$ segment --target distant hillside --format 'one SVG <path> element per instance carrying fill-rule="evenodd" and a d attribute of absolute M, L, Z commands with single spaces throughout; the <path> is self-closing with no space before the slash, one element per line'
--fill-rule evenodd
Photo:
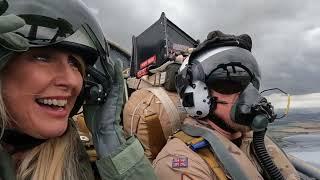
<path fill-rule="evenodd" d="M 290 109 L 288 116 L 282 119 L 279 119 L 274 122 L 275 126 L 277 124 L 289 123 L 294 122 L 308 122 L 308 121 L 312 122 L 319 121 L 320 123 L 320 108 L 293 108 L 295 109 Z"/>
<path fill-rule="evenodd" d="M 268 130 L 268 135 L 272 137 L 273 140 L 284 149 L 284 151 L 294 156 L 316 165 L 318 167 L 320 167 L 320 109 L 310 108 L 301 108 L 299 109 L 291 109 L 287 117 L 282 119 L 277 120 L 273 123 L 269 125 Z"/>

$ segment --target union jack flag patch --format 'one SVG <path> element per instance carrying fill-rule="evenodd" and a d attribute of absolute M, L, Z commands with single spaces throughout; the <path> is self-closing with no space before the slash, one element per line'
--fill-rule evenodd
<path fill-rule="evenodd" d="M 172 160 L 172 168 L 187 168 L 188 166 L 188 157 L 182 156 L 184 157 L 174 157 Z"/>

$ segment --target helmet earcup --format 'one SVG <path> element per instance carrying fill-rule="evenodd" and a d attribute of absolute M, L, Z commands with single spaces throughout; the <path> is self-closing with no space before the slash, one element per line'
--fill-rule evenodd
<path fill-rule="evenodd" d="M 192 85 L 187 86 L 187 87 L 182 98 L 181 97 L 182 104 L 189 115 L 195 118 L 203 118 L 207 116 L 209 114 L 211 106 L 212 101 L 211 100 L 208 89 L 205 83 L 200 81 L 196 81 L 192 83 Z"/>

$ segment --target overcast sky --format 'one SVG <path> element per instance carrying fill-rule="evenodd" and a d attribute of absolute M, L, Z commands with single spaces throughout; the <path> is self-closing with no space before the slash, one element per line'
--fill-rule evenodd
<path fill-rule="evenodd" d="M 245 33 L 249 34 L 252 38 L 253 42 L 253 52 L 262 70 L 262 80 L 263 88 L 279 87 L 287 91 L 291 94 L 300 95 L 314 93 L 320 93 L 320 82 L 319 78 L 320 60 L 320 1 L 302 0 L 246 0 L 240 1 L 228 0 L 127 0 L 83 0 L 97 17 L 101 24 L 107 38 L 115 42 L 124 48 L 131 52 L 131 39 L 132 35 L 138 35 L 160 18 L 161 12 L 166 12 L 166 17 L 195 39 L 199 39 L 203 41 L 209 31 L 220 30 L 226 33 L 240 34 Z M 314 96 L 318 98 L 313 100 L 320 102 L 319 96 Z"/>

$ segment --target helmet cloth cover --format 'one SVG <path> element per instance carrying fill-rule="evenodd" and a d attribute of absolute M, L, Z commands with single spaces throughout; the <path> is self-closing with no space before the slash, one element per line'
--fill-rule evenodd
<path fill-rule="evenodd" d="M 232 46 L 225 46 L 212 49 L 207 49 L 200 53 L 198 52 L 197 56 L 192 56 L 183 63 L 178 73 L 176 83 L 177 92 L 179 93 L 183 105 L 188 113 L 195 118 L 203 118 L 207 116 L 215 105 L 214 98 L 210 94 L 209 89 L 215 82 L 219 84 L 219 80 L 224 80 L 238 82 L 242 82 L 244 89 L 250 82 L 259 90 L 261 77 L 259 68 L 257 63 L 251 52 L 243 48 Z M 205 89 L 206 93 L 201 92 Z"/>

